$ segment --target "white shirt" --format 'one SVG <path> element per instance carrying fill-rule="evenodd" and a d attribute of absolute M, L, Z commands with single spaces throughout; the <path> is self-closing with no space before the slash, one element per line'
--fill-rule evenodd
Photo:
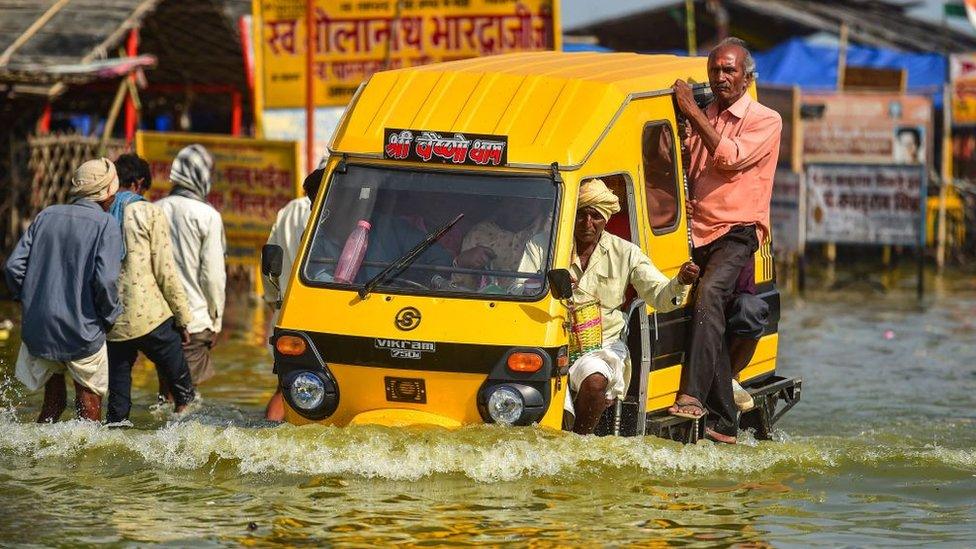
<path fill-rule="evenodd" d="M 298 255 L 302 237 L 311 212 L 311 200 L 307 197 L 300 197 L 292 200 L 277 212 L 277 218 L 266 243 L 280 246 L 283 250 L 282 273 L 279 279 L 282 297 L 284 296 L 291 278 L 293 264 Z M 269 304 L 274 304 L 277 298 L 268 278 L 264 278 L 264 300 Z"/>
<path fill-rule="evenodd" d="M 192 320 L 186 328 L 191 333 L 198 333 L 208 329 L 217 332 L 221 331 L 225 297 L 226 278 L 225 263 L 225 238 L 221 215 L 210 204 L 186 197 L 170 195 L 156 202 L 168 219 L 173 242 L 174 258 L 190 305 Z"/>
<path fill-rule="evenodd" d="M 639 247 L 608 232 L 604 231 L 585 271 L 581 267 L 579 260 L 574 251 L 570 272 L 577 282 L 574 292 L 574 299 L 579 302 L 598 298 L 603 319 L 602 331 L 605 345 L 618 340 L 628 320 L 620 309 L 624 302 L 628 286 L 633 286 L 641 298 L 658 312 L 666 312 L 676 309 L 686 298 L 690 287 L 679 282 L 677 276 L 669 279 L 659 271 Z M 541 272 L 548 242 L 543 235 L 538 235 L 528 242 L 519 268 L 519 272 Z"/>

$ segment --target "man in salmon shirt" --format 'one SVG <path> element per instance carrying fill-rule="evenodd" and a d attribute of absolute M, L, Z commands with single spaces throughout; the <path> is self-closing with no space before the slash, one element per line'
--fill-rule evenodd
<path fill-rule="evenodd" d="M 673 89 L 678 107 L 687 119 L 692 132 L 687 141 L 690 157 L 687 173 L 691 191 L 690 212 L 694 260 L 702 271 L 693 307 L 690 350 L 676 401 L 669 411 L 673 415 L 696 418 L 710 412 L 705 436 L 716 441 L 735 444 L 738 425 L 737 409 L 733 397 L 730 361 L 726 345 L 726 308 L 740 274 L 760 245 L 769 239 L 769 210 L 774 175 L 778 158 L 782 122 L 778 113 L 752 100 L 747 91 L 755 76 L 755 63 L 743 41 L 729 37 L 712 50 L 708 59 L 709 85 L 716 99 L 703 110 L 697 106 L 690 85 L 681 79 L 675 82 Z"/>

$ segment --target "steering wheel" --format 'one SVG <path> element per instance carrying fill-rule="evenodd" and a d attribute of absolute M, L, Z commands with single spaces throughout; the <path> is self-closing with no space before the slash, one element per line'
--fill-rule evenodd
<path fill-rule="evenodd" d="M 386 282 L 389 284 L 398 285 L 420 289 L 427 290 L 431 289 L 429 287 L 423 284 L 409 279 L 401 278 L 396 278 Z"/>

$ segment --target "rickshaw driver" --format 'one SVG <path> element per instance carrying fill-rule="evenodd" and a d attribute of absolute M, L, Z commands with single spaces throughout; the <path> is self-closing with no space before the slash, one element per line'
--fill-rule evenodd
<path fill-rule="evenodd" d="M 585 354 L 571 365 L 569 372 L 569 389 L 577 394 L 574 401 L 567 399 L 566 408 L 575 415 L 573 431 L 579 434 L 591 434 L 605 409 L 617 398 L 623 398 L 626 393 L 625 371 L 629 360 L 628 348 L 621 335 L 628 320 L 619 308 L 623 304 L 628 286 L 633 286 L 641 298 L 660 312 L 674 310 L 681 304 L 698 275 L 699 268 L 692 262 L 683 263 L 676 277 L 669 279 L 660 272 L 638 246 L 604 230 L 611 215 L 621 210 L 618 198 L 599 178 L 581 184 L 574 235 L 575 247 L 570 272 L 575 282 L 574 299 L 581 300 L 599 298 L 603 324 L 603 348 Z M 539 270 L 523 263 L 520 271 L 533 272 Z M 527 256 L 534 255 L 527 249 Z"/>
<path fill-rule="evenodd" d="M 770 201 L 780 142 L 782 122 L 779 114 L 751 99 L 748 89 L 755 75 L 755 62 L 741 39 L 729 38 L 718 44 L 708 56 L 709 83 L 716 100 L 703 110 L 698 107 L 689 84 L 679 79 L 673 86 L 677 105 L 688 121 L 692 131 L 687 141 L 691 161 L 688 165 L 688 176 L 691 187 L 691 210 L 690 221 L 694 248 L 692 256 L 703 270 L 693 307 L 691 340 L 687 364 L 682 370 L 681 387 L 675 403 L 669 410 L 672 415 L 694 418 L 703 416 L 706 410 L 718 420 L 706 426 L 706 437 L 733 445 L 736 441 L 738 418 L 733 395 L 730 360 L 726 344 L 726 308 L 738 277 L 761 243 L 768 239 Z"/>
<path fill-rule="evenodd" d="M 545 219 L 539 206 L 531 201 L 520 198 L 508 197 L 495 200 L 495 211 L 486 219 L 472 227 L 464 237 L 461 247 L 462 251 L 456 262 L 459 267 L 474 269 L 491 269 L 516 272 L 525 247 L 531 238 L 542 230 Z M 460 286 L 481 291 L 484 281 L 481 276 L 454 274 L 451 281 Z M 515 282 L 514 278 L 508 277 L 491 281 L 502 291 L 510 287 Z"/>

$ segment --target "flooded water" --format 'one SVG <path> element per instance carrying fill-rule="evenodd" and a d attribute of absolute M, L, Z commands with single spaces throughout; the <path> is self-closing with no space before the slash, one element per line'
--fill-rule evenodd
<path fill-rule="evenodd" d="M 933 298 L 923 311 L 914 304 L 911 292 L 880 295 L 852 290 L 785 299 L 781 329 L 780 372 L 804 378 L 803 401 L 781 422 L 776 441 L 757 442 L 744 433 L 739 447 L 721 447 L 705 442 L 692 447 L 655 439 L 594 438 L 530 428 L 476 427 L 457 431 L 274 426 L 260 419 L 273 384 L 266 353 L 260 346 L 228 341 L 217 348 L 218 376 L 201 389 L 205 399 L 193 413 L 177 420 L 151 408 L 154 375 L 144 367 L 136 377 L 134 428 L 121 430 L 73 421 L 41 426 L 31 423 L 39 408 L 39 396 L 23 396 L 11 376 L 17 333 L 2 346 L 3 412 L 0 418 L 0 544 L 70 545 L 107 542 L 133 545 L 348 544 L 585 544 L 684 546 L 807 546 L 976 545 L 976 285 L 962 282 L 961 287 Z"/>

